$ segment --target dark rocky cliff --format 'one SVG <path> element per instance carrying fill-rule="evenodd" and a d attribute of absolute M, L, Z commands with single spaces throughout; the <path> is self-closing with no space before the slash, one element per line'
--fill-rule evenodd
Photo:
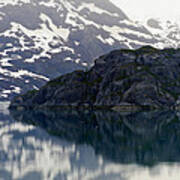
<path fill-rule="evenodd" d="M 38 91 L 30 91 L 23 95 L 15 97 L 11 103 L 10 108 L 23 107 L 44 107 L 48 106 L 93 107 L 105 107 L 117 109 L 131 109 L 135 110 L 145 108 L 156 108 L 160 109 L 177 107 L 180 95 L 180 50 L 170 49 L 159 50 L 148 46 L 146 46 L 136 50 L 118 50 L 110 52 L 110 53 L 100 57 L 95 61 L 95 65 L 89 70 L 85 72 L 83 71 L 77 71 L 57 78 L 49 82 Z"/>

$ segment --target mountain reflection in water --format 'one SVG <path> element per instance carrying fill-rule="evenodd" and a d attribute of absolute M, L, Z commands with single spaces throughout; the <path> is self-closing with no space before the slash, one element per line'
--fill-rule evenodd
<path fill-rule="evenodd" d="M 0 179 L 37 180 L 43 179 L 52 180 L 114 180 L 162 180 L 170 179 L 176 180 L 180 178 L 180 119 L 177 112 L 146 112 L 121 114 L 114 112 L 97 111 L 91 112 L 87 111 L 83 112 L 62 110 L 64 111 L 11 111 L 11 116 L 2 112 L 0 114 Z"/>

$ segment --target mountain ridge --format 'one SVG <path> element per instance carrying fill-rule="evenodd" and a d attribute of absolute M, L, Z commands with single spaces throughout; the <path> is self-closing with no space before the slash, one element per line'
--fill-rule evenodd
<path fill-rule="evenodd" d="M 58 107 L 79 108 L 105 108 L 117 110 L 130 110 L 159 109 L 170 109 L 179 108 L 180 101 L 180 83 L 179 79 L 180 71 L 179 67 L 180 65 L 180 49 L 166 49 L 160 50 L 150 46 L 146 46 L 135 50 L 124 49 L 113 51 L 95 60 L 95 64 L 89 71 L 76 71 L 59 77 L 49 82 L 38 91 L 31 91 L 21 96 L 15 97 L 11 103 L 10 108 L 34 108 Z"/>
<path fill-rule="evenodd" d="M 160 48 L 167 47 L 174 47 L 175 41 L 169 41 L 167 37 L 156 36 L 153 30 L 143 24 L 137 23 L 130 19 L 124 12 L 109 1 L 100 0 L 96 1 L 90 0 L 81 1 L 77 0 L 75 1 L 61 0 L 57 1 L 53 0 L 25 0 L 21 1 L 3 0 L 0 4 L 0 24 L 1 22 L 0 32 L 0 100 L 10 100 L 18 94 L 23 93 L 31 89 L 38 89 L 48 81 L 60 75 L 71 72 L 78 69 L 88 69 L 94 64 L 93 59 L 113 50 L 122 48 L 127 49 L 135 49 L 145 45 L 149 45 Z"/>
<path fill-rule="evenodd" d="M 0 8 L 0 21 L 1 25 L 0 30 L 0 81 L 1 85 L 0 90 L 0 100 L 9 100 L 19 93 L 23 93 L 30 89 L 38 89 L 49 80 L 66 73 L 71 72 L 77 69 L 86 69 L 92 66 L 94 58 L 118 48 L 136 48 L 145 45 L 150 45 L 159 43 L 147 29 L 138 25 L 129 19 L 125 13 L 107 0 L 105 1 L 100 0 L 96 1 L 89 0 L 83 1 L 71 1 L 63 0 L 59 1 L 51 0 L 46 1 L 44 0 L 36 1 L 38 0 L 10 1 L 1 1 Z"/>

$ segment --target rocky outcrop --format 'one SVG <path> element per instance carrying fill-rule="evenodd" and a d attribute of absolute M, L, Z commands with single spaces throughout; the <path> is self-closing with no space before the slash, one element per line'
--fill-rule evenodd
<path fill-rule="evenodd" d="M 95 64 L 89 71 L 77 71 L 57 78 L 49 82 L 38 91 L 30 91 L 23 95 L 14 98 L 9 108 L 23 108 L 50 107 L 58 106 L 63 107 L 75 107 L 82 108 L 80 107 L 112 108 L 118 110 L 124 109 L 127 110 L 152 109 L 165 109 L 174 108 L 179 100 L 180 90 L 180 50 L 170 49 L 159 50 L 148 46 L 135 50 L 119 50 L 113 51 L 95 60 Z"/>

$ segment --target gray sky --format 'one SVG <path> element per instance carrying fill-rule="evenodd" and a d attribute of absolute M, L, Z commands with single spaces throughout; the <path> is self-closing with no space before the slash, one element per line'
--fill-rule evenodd
<path fill-rule="evenodd" d="M 148 18 L 149 17 L 153 17 L 162 19 L 177 20 L 175 21 L 179 20 L 180 22 L 180 0 L 111 0 L 111 1 L 122 9 L 131 19 L 136 20 L 143 20 Z"/>

